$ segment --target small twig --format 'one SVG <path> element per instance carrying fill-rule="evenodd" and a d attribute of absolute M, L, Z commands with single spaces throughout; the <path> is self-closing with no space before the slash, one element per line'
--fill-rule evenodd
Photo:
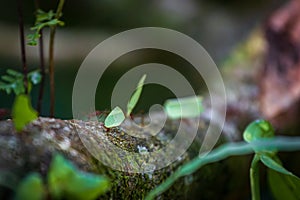
<path fill-rule="evenodd" d="M 54 67 L 54 41 L 56 29 L 56 26 L 52 26 L 54 27 L 51 27 L 50 32 L 49 51 L 49 65 L 50 83 L 50 117 L 53 117 L 54 115 L 55 101 L 55 86 Z M 61 17 L 62 13 L 62 9 L 64 4 L 64 0 L 60 0 L 59 4 L 57 9 L 55 18 L 58 19 Z"/>
<path fill-rule="evenodd" d="M 24 29 L 24 24 L 22 8 L 23 8 L 23 4 L 22 0 L 18 0 L 17 3 L 18 16 L 19 24 L 20 40 L 21 52 L 22 64 L 24 79 L 25 94 L 28 94 L 28 76 L 27 78 L 28 71 L 26 61 L 26 53 L 25 46 Z"/>
<path fill-rule="evenodd" d="M 42 28 L 39 32 L 40 35 L 39 40 L 39 50 L 40 64 L 41 80 L 40 84 L 38 100 L 37 105 L 37 109 L 38 113 L 41 113 L 42 109 L 42 102 L 44 93 L 45 81 L 46 72 L 45 71 L 44 53 L 43 36 L 43 32 Z M 40 4 L 39 0 L 35 0 L 36 11 L 37 10 L 40 8 Z"/>

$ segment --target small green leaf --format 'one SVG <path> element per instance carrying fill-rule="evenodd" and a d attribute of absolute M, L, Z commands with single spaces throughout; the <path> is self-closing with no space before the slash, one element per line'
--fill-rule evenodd
<path fill-rule="evenodd" d="M 293 175 L 292 173 L 287 170 L 278 162 L 274 160 L 274 159 L 267 155 L 260 155 L 260 159 L 264 165 L 271 169 L 272 169 L 280 173 L 288 175 Z"/>
<path fill-rule="evenodd" d="M 17 189 L 16 193 L 15 200 L 41 200 L 45 199 L 45 194 L 44 186 L 42 181 L 42 177 L 40 175 L 36 173 L 33 173 L 29 175 L 23 180 L 21 182 Z"/>
<path fill-rule="evenodd" d="M 144 74 L 139 81 L 139 82 L 135 91 L 131 97 L 127 105 L 127 111 L 126 115 L 127 117 L 130 116 L 130 115 L 137 103 L 139 99 L 142 92 L 142 89 L 146 78 L 146 74 Z"/>
<path fill-rule="evenodd" d="M 290 200 L 300 200 L 300 189 L 299 191 L 300 185 L 300 179 L 297 177 L 293 175 L 288 175 L 280 173 L 277 171 L 270 169 L 268 171 L 268 180 L 273 197 L 277 200 L 287 199 Z"/>
<path fill-rule="evenodd" d="M 173 119 L 186 118 L 192 118 L 200 116 L 200 115 L 203 110 L 202 101 L 201 97 L 197 96 L 191 96 L 193 97 L 188 97 L 176 99 L 170 99 L 165 102 L 164 107 L 167 114 L 169 118 Z"/>
<path fill-rule="evenodd" d="M 114 108 L 109 114 L 106 118 L 104 122 L 105 127 L 109 128 L 118 126 L 125 120 L 125 116 L 123 112 L 120 107 L 118 107 L 118 106 Z"/>
<path fill-rule="evenodd" d="M 14 124 L 15 127 L 17 131 L 21 131 L 27 124 L 36 119 L 37 119 L 38 115 L 36 111 L 32 108 L 29 96 L 22 94 L 17 96 L 16 96 L 12 109 L 12 116 Z"/>
<path fill-rule="evenodd" d="M 107 191 L 109 187 L 109 183 L 108 179 L 102 176 L 94 174 L 82 172 L 76 169 L 76 167 L 69 161 L 63 158 L 60 154 L 56 154 L 51 163 L 50 168 L 48 175 L 48 184 L 50 193 L 54 198 L 58 199 L 62 199 L 91 200 L 95 199 L 102 194 Z"/>

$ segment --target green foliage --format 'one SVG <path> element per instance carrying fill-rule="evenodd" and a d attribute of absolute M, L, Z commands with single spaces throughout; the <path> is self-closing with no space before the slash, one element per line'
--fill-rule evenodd
<path fill-rule="evenodd" d="M 16 95 L 23 94 L 25 93 L 24 79 L 24 75 L 21 73 L 11 69 L 7 69 L 6 73 L 8 74 L 1 76 L 2 81 L 0 81 L 0 90 L 4 90 L 7 94 L 10 94 L 12 90 Z M 38 70 L 35 70 L 27 74 L 28 82 L 28 90 L 30 91 L 32 87 L 32 83 L 34 85 L 38 84 L 41 80 L 41 75 Z"/>
<path fill-rule="evenodd" d="M 17 189 L 16 193 L 15 200 L 40 200 L 45 199 L 45 195 L 46 195 L 43 184 L 42 178 L 39 174 L 35 173 L 31 173 L 21 182 Z"/>
<path fill-rule="evenodd" d="M 28 41 L 27 44 L 30 45 L 34 46 L 37 45 L 37 40 L 40 36 L 39 31 L 46 27 L 63 26 L 64 26 L 64 22 L 56 18 L 56 13 L 53 12 L 53 10 L 51 10 L 48 12 L 46 12 L 40 9 L 37 10 L 35 25 L 32 28 L 31 26 L 31 30 L 36 31 L 33 33 L 28 35 L 27 37 Z"/>
<path fill-rule="evenodd" d="M 125 120 L 125 116 L 123 112 L 120 107 L 118 107 L 118 106 L 114 108 L 109 114 L 106 118 L 104 122 L 105 127 L 109 128 L 118 126 Z"/>
<path fill-rule="evenodd" d="M 117 106 L 112 110 L 106 118 L 104 122 L 105 127 L 109 128 L 118 126 L 125 120 L 125 116 L 124 113 L 121 108 Z M 127 105 L 127 111 L 126 115 L 128 118 L 136 105 L 139 99 L 142 92 L 142 89 L 146 78 L 146 74 L 144 74 L 139 81 L 137 87 L 135 91 L 131 97 Z"/>
<path fill-rule="evenodd" d="M 17 95 L 14 101 L 13 107 L 12 110 L 12 116 L 14 125 L 17 131 L 21 131 L 27 124 L 36 119 L 37 119 L 38 115 L 38 113 L 32 108 L 31 104 L 30 97 L 24 94 L 19 94 L 21 95 Z"/>
<path fill-rule="evenodd" d="M 169 188 L 181 177 L 189 175 L 193 173 L 205 165 L 212 163 L 217 162 L 226 158 L 230 156 L 235 156 L 246 155 L 257 151 L 268 152 L 274 151 L 275 148 L 278 151 L 291 151 L 300 150 L 300 137 L 275 137 L 271 139 L 266 139 L 262 138 L 259 140 L 253 140 L 251 143 L 239 142 L 225 144 L 218 147 L 210 152 L 206 154 L 201 155 L 195 158 L 189 162 L 183 165 L 179 168 L 161 184 L 155 188 L 147 195 L 145 199 L 148 200 L 154 199 L 165 191 Z M 278 182 L 272 182 L 271 188 L 273 192 L 272 186 L 279 193 L 284 186 L 287 191 L 293 190 L 294 194 L 298 194 L 295 188 L 299 191 L 299 184 L 297 180 L 299 180 L 297 177 L 280 173 L 282 175 L 286 177 L 282 182 L 283 185 L 274 185 Z M 254 156 L 255 160 L 256 160 L 251 168 L 255 170 L 256 166 L 260 160 L 259 154 L 255 154 L 259 156 Z M 275 192 L 274 195 L 277 199 L 288 199 L 284 196 L 277 196 Z M 269 177 L 273 180 L 276 178 L 276 181 L 280 178 L 276 177 Z M 258 176 L 257 170 L 252 174 Z M 286 184 L 286 180 L 290 181 L 286 186 L 283 182 Z M 253 185 L 259 189 L 259 185 Z M 270 153 L 269 156 L 273 156 Z M 292 187 L 288 187 L 292 184 Z M 272 170 L 277 173 L 279 172 Z M 276 161 L 276 158 L 273 159 Z"/>
<path fill-rule="evenodd" d="M 169 118 L 173 119 L 188 118 L 199 117 L 201 112 L 203 111 L 202 101 L 201 97 L 195 96 L 191 96 L 193 97 L 188 97 L 176 99 L 171 99 L 166 101 L 164 105 L 166 112 Z"/>
<path fill-rule="evenodd" d="M 65 198 L 64 199 L 90 200 L 96 199 L 97 197 L 106 192 L 109 188 L 109 183 L 108 179 L 102 176 L 93 174 L 86 173 L 82 172 L 75 168 L 75 166 L 70 162 L 64 159 L 61 155 L 58 154 L 53 158 L 48 175 L 48 185 L 50 194 L 57 199 Z"/>
<path fill-rule="evenodd" d="M 271 149 L 266 150 L 262 149 L 259 150 L 254 148 L 256 153 L 254 157 L 250 171 L 251 186 L 252 194 L 252 200 L 260 200 L 259 187 L 259 170 L 258 165 L 260 160 L 268 169 L 269 179 L 270 185 L 274 193 L 272 194 L 278 199 L 282 199 L 283 195 L 279 192 L 275 191 L 277 188 L 285 188 L 284 192 L 286 196 L 290 196 L 292 197 L 296 194 L 294 190 L 296 186 L 300 186 L 300 179 L 284 168 L 281 163 L 279 158 L 276 155 L 277 151 L 275 149 Z M 270 140 L 274 139 L 274 129 L 270 123 L 264 120 L 257 120 L 248 125 L 243 135 L 244 140 L 250 143 L 256 140 L 268 139 Z M 277 182 L 271 182 L 275 180 Z"/>
<path fill-rule="evenodd" d="M 146 78 L 146 74 L 144 74 L 139 81 L 137 87 L 135 91 L 131 97 L 127 105 L 127 111 L 126 115 L 127 117 L 131 114 L 139 99 L 142 92 L 142 89 Z"/>
<path fill-rule="evenodd" d="M 106 177 L 94 174 L 88 173 L 83 172 L 78 170 L 70 161 L 64 159 L 62 155 L 56 154 L 52 160 L 48 174 L 48 190 L 46 188 L 40 175 L 36 173 L 29 174 L 25 179 L 21 181 L 16 191 L 15 200 L 40 200 L 45 199 L 46 195 L 46 191 L 48 191 L 48 194 L 52 199 L 92 200 L 94 200 L 109 189 L 110 185 L 109 181 Z"/>
<path fill-rule="evenodd" d="M 280 200 L 284 199 L 293 200 L 299 200 L 300 198 L 300 189 L 299 191 L 300 186 L 300 182 L 299 178 L 293 175 L 286 175 L 274 170 L 270 169 L 268 171 L 268 182 L 270 186 L 271 191 L 275 199 Z"/>

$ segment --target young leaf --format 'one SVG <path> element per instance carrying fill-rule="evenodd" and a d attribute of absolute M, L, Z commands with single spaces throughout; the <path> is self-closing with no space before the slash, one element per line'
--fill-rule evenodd
<path fill-rule="evenodd" d="M 118 126 L 125 120 L 125 116 L 123 112 L 120 107 L 118 107 L 118 106 L 114 108 L 109 114 L 106 118 L 104 122 L 105 127 L 109 128 Z"/>
<path fill-rule="evenodd" d="M 91 200 L 95 199 L 105 192 L 109 189 L 109 183 L 108 179 L 103 176 L 82 172 L 77 169 L 71 162 L 63 158 L 61 155 L 57 154 L 53 159 L 52 164 L 51 162 L 50 170 L 48 174 L 48 184 L 50 193 L 54 198 L 59 199 L 66 199 L 87 200 Z"/>
<path fill-rule="evenodd" d="M 201 113 L 203 110 L 202 101 L 201 97 L 197 96 L 191 96 L 193 97 L 188 97 L 176 99 L 170 99 L 165 102 L 164 107 L 169 118 L 174 119 L 185 118 L 189 118 L 198 117 Z"/>
<path fill-rule="evenodd" d="M 127 111 L 126 115 L 127 117 L 130 116 L 130 115 L 137 103 L 139 99 L 142 92 L 142 89 L 146 78 L 146 74 L 144 74 L 139 81 L 139 82 L 135 91 L 131 97 L 127 105 Z"/>
<path fill-rule="evenodd" d="M 37 119 L 38 115 L 36 111 L 32 108 L 29 96 L 22 94 L 17 96 L 16 96 L 12 109 L 12 117 L 14 125 L 17 131 L 21 131 L 27 124 L 36 119 Z"/>
<path fill-rule="evenodd" d="M 280 172 L 269 169 L 268 172 L 268 180 L 273 197 L 278 200 L 286 199 L 291 200 L 299 200 L 300 198 L 300 189 L 299 191 L 300 185 L 300 179 L 297 177 L 293 175 L 288 175 L 280 173 Z"/>
<path fill-rule="evenodd" d="M 41 200 L 45 199 L 45 192 L 44 187 L 41 176 L 40 175 L 36 173 L 33 173 L 29 175 L 23 180 L 21 182 L 17 189 L 16 193 L 15 200 Z"/>
<path fill-rule="evenodd" d="M 243 137 L 245 141 L 249 143 L 250 142 L 261 139 L 266 138 L 273 138 L 274 136 L 274 130 L 272 126 L 268 121 L 264 120 L 255 120 L 247 126 L 243 134 Z"/>

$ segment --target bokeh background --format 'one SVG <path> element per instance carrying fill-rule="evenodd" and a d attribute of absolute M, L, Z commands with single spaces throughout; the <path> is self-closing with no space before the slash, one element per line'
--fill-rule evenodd
<path fill-rule="evenodd" d="M 255 27 L 261 26 L 273 10 L 283 4 L 283 0 L 255 0 L 249 1 L 231 0 L 109 0 L 66 0 L 62 18 L 66 25 L 58 28 L 55 43 L 56 102 L 55 117 L 66 119 L 72 118 L 72 89 L 78 68 L 88 53 L 103 40 L 122 31 L 138 27 L 153 26 L 173 29 L 188 35 L 197 41 L 207 50 L 218 66 L 222 66 L 223 62 L 235 46 L 246 38 Z M 187 77 L 196 91 L 206 88 L 204 83 L 199 85 L 200 76 L 194 75 L 191 65 L 183 59 L 171 53 L 158 50 L 149 49 L 129 53 L 119 58 L 111 65 L 102 78 L 95 99 L 98 110 L 105 110 L 110 108 L 110 96 L 114 85 L 120 76 L 132 67 L 145 63 L 156 62 L 168 65 L 175 68 Z M 7 68 L 12 68 L 16 70 L 21 70 L 21 64 L 16 0 L 1 2 L 0 23 L 0 75 L 4 75 Z M 145 110 L 154 103 L 162 104 L 164 100 L 173 96 L 172 92 L 162 86 L 154 85 L 147 85 L 145 89 L 140 102 L 136 110 Z M 24 1 L 24 16 L 26 33 L 30 33 L 30 27 L 34 22 L 34 1 Z M 27 62 L 30 69 L 38 69 L 38 48 L 27 46 Z M 0 90 L 0 108 L 11 108 L 14 95 L 8 95 Z M 49 115 L 49 84 L 46 84 L 43 106 L 41 115 L 45 116 Z M 46 11 L 56 8 L 58 1 L 41 1 L 41 8 Z M 38 88 L 34 86 L 32 94 L 33 105 L 36 105 Z M 45 49 L 47 58 L 48 40 L 48 31 L 45 29 Z"/>

